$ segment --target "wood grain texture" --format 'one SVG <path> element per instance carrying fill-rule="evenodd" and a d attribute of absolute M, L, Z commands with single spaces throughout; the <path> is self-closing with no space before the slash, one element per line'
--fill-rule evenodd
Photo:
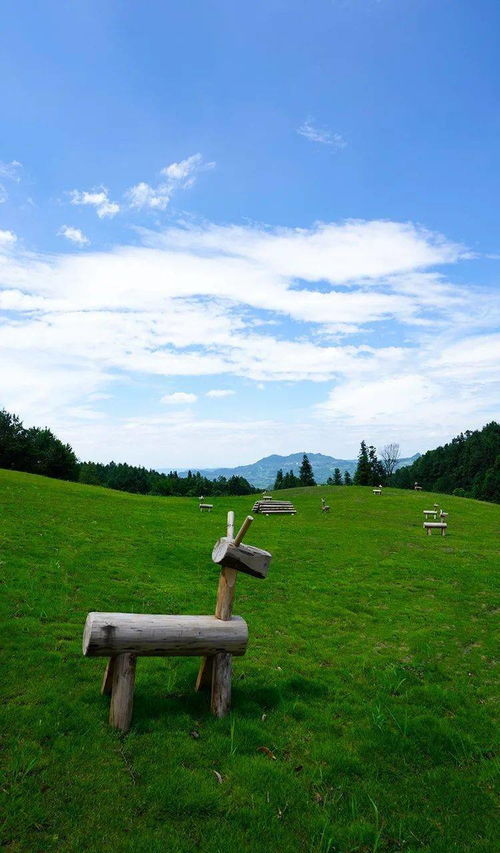
<path fill-rule="evenodd" d="M 219 580 L 216 604 L 215 615 L 217 619 L 225 621 L 231 619 L 234 598 L 237 573 L 233 568 L 223 568 L 220 575 Z"/>
<path fill-rule="evenodd" d="M 233 569 L 253 576 L 259 578 L 265 578 L 267 575 L 270 561 L 272 555 L 267 551 L 243 544 L 237 545 L 226 538 L 221 538 L 215 545 L 212 554 L 212 560 L 225 569 Z M 222 583 L 231 583 L 231 581 L 223 581 Z"/>
<path fill-rule="evenodd" d="M 109 657 L 126 652 L 137 655 L 156 656 L 209 656 L 223 651 L 238 655 L 245 654 L 248 638 L 248 629 L 245 621 L 240 617 L 236 616 L 224 622 L 214 616 L 132 614 L 121 613 L 92 612 L 88 614 L 83 635 L 83 655 L 88 656 L 105 656 Z"/>
<path fill-rule="evenodd" d="M 231 699 L 232 655 L 227 653 L 221 653 L 214 656 L 212 678 L 211 709 L 213 714 L 219 718 L 226 716 L 230 709 Z"/>
<path fill-rule="evenodd" d="M 109 722 L 111 726 L 126 732 L 130 727 L 133 708 L 133 698 L 135 682 L 136 660 L 135 655 L 128 653 L 116 655 L 113 670 L 112 693 L 111 698 L 109 718 Z"/>

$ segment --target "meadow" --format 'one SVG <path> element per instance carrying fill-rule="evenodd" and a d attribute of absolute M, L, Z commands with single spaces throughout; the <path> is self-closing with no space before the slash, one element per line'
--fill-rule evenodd
<path fill-rule="evenodd" d="M 251 638 L 246 656 L 235 660 L 231 716 L 219 721 L 210 715 L 208 697 L 193 690 L 199 659 L 139 659 L 132 728 L 126 736 L 108 728 L 108 701 L 99 691 L 105 661 L 81 656 L 81 635 L 88 610 L 165 613 L 213 613 L 219 571 L 210 558 L 213 543 L 224 533 L 226 510 L 235 509 L 237 523 L 252 509 L 253 497 L 217 498 L 212 514 L 200 514 L 195 499 L 143 497 L 0 470 L 0 566 L 2 585 L 2 844 L 8 851 L 162 851 L 343 853 L 393 851 L 440 853 L 494 850 L 495 721 L 494 620 L 499 607 L 494 577 L 498 559 L 499 506 L 461 498 L 387 489 L 379 499 L 368 487 L 304 488 L 281 493 L 296 503 L 296 517 L 257 517 L 245 541 L 273 552 L 268 579 L 238 577 L 234 612 L 247 619 Z M 422 511 L 437 500 L 449 514 L 449 535 L 426 537 L 422 528 Z M 319 511 L 323 495 L 332 508 L 329 514 Z"/>

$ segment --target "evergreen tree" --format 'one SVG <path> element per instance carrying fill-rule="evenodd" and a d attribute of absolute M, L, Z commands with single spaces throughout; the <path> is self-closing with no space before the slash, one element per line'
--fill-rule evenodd
<path fill-rule="evenodd" d="M 315 486 L 316 484 L 314 479 L 312 467 L 310 462 L 306 454 L 304 452 L 303 456 L 302 461 L 299 472 L 299 478 L 301 486 Z"/>
<path fill-rule="evenodd" d="M 348 486 L 352 485 L 352 479 L 350 473 L 346 470 L 344 473 L 344 485 Z"/>
<path fill-rule="evenodd" d="M 274 490 L 278 490 L 283 488 L 283 470 L 279 469 L 277 472 L 274 485 Z"/>
<path fill-rule="evenodd" d="M 360 448 L 357 467 L 354 477 L 354 485 L 372 485 L 372 472 L 367 447 L 364 439 L 361 443 Z"/>
<path fill-rule="evenodd" d="M 371 476 L 371 480 L 370 485 L 376 485 L 383 484 L 385 477 L 385 473 L 383 465 L 378 459 L 376 453 L 376 449 L 373 445 L 368 448 L 368 453 Z"/>
<path fill-rule="evenodd" d="M 341 473 L 339 468 L 338 467 L 334 469 L 334 485 L 335 485 L 339 486 L 343 484 L 342 482 L 342 478 Z"/>
<path fill-rule="evenodd" d="M 411 465 L 396 470 L 391 479 L 391 484 L 399 488 L 412 488 L 416 480 L 425 490 L 449 493 L 457 493 L 461 495 L 500 503 L 500 425 L 496 422 L 491 422 L 481 430 L 465 431 L 443 446 L 427 452 L 421 456 Z"/>
<path fill-rule="evenodd" d="M 291 488 L 295 488 L 301 485 L 301 482 L 299 478 L 297 478 L 292 469 L 290 471 L 284 474 L 283 479 L 283 483 L 282 488 L 284 489 Z"/>

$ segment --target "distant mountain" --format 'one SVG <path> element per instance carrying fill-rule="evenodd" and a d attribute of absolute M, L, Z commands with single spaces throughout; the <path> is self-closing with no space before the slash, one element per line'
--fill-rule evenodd
<path fill-rule="evenodd" d="M 232 468 L 224 468 L 204 469 L 199 472 L 207 478 L 215 479 L 221 476 L 228 478 L 234 475 L 244 477 L 254 486 L 260 488 L 269 488 L 273 486 L 277 471 L 281 468 L 285 471 L 292 471 L 298 475 L 303 453 L 299 452 L 285 456 L 273 454 L 252 464 L 239 466 Z M 332 476 L 336 467 L 340 469 L 342 474 L 347 470 L 352 476 L 355 472 L 358 460 L 351 460 L 339 459 L 319 453 L 307 453 L 308 457 L 311 463 L 316 481 L 319 485 L 326 483 L 328 477 Z M 421 454 L 417 454 L 410 458 L 400 460 L 397 467 L 412 464 Z M 187 471 L 181 471 L 179 476 L 186 476 Z M 162 472 L 168 473 L 169 469 L 158 469 Z"/>

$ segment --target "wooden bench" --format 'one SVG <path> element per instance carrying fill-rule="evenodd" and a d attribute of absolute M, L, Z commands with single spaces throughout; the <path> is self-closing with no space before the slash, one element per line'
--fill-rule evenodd
<path fill-rule="evenodd" d="M 437 510 L 423 510 L 423 513 L 426 520 L 430 517 L 433 517 L 436 521 L 437 519 Z"/>
<path fill-rule="evenodd" d="M 381 495 L 382 493 L 382 489 L 380 488 L 375 488 L 377 489 L 373 489 L 373 494 L 376 495 Z"/>
<path fill-rule="evenodd" d="M 447 526 L 447 522 L 430 522 L 424 521 L 423 527 L 427 532 L 427 534 L 431 536 L 432 530 L 440 530 L 443 537 L 446 532 Z"/>
<path fill-rule="evenodd" d="M 420 485 L 416 484 L 414 486 L 414 490 L 422 490 L 422 487 Z"/>
<path fill-rule="evenodd" d="M 211 512 L 211 511 L 213 508 L 213 504 L 204 503 L 200 503 L 199 506 L 200 511 L 206 511 Z"/>

